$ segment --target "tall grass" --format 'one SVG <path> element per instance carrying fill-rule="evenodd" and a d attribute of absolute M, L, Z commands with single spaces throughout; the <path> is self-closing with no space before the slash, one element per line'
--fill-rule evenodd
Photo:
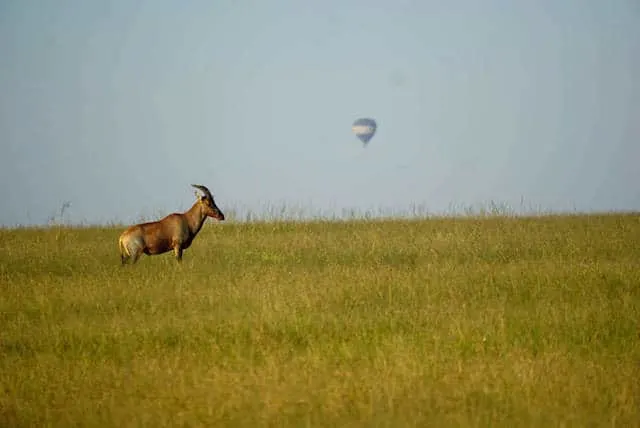
<path fill-rule="evenodd" d="M 429 426 L 640 426 L 640 218 L 636 215 L 580 215 L 527 218 L 496 216 L 410 220 L 372 220 L 207 224 L 178 266 L 171 255 L 142 258 L 137 265 L 120 268 L 116 242 L 121 228 L 101 227 L 0 230 L 0 425 L 5 426 Z"/>

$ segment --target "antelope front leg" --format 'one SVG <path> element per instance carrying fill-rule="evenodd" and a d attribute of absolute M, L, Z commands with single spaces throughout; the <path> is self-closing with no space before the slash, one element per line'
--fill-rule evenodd
<path fill-rule="evenodd" d="M 177 246 L 175 247 L 174 248 L 174 252 L 176 259 L 178 262 L 182 262 L 182 258 L 183 250 L 181 246 Z"/>

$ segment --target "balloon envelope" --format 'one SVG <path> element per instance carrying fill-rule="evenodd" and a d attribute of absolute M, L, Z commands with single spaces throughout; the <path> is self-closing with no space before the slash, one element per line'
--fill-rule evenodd
<path fill-rule="evenodd" d="M 352 126 L 352 130 L 357 137 L 366 145 L 371 139 L 374 135 L 376 131 L 377 127 L 375 120 L 368 118 L 360 118 L 355 121 Z"/>

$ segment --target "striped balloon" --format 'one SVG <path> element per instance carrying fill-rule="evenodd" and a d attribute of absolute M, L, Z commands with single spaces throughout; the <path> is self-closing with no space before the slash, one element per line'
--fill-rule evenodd
<path fill-rule="evenodd" d="M 377 127 L 375 120 L 368 118 L 360 118 L 355 121 L 352 126 L 352 130 L 354 133 L 363 143 L 365 145 L 369 142 L 374 135 L 376 131 Z"/>

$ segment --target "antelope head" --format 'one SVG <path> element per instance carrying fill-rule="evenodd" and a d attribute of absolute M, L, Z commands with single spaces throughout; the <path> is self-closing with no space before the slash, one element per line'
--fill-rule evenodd
<path fill-rule="evenodd" d="M 193 187 L 201 191 L 203 195 L 200 195 L 195 191 L 199 203 L 203 208 L 206 215 L 215 219 L 219 221 L 224 221 L 225 217 L 223 213 L 217 206 L 214 200 L 214 197 L 206 186 L 200 185 L 192 184 Z"/>

